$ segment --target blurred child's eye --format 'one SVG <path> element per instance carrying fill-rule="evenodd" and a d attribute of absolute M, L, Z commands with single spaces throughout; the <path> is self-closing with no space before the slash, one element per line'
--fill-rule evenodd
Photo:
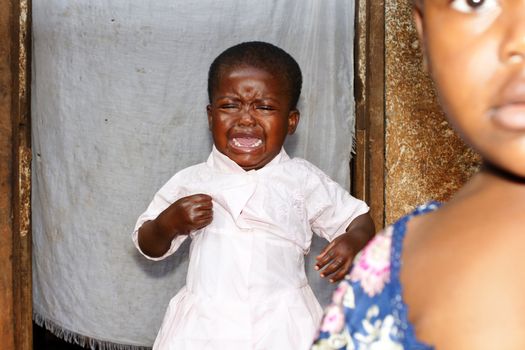
<path fill-rule="evenodd" d="M 486 12 L 491 11 L 499 7 L 499 0 L 451 0 L 451 6 L 454 10 L 465 13 L 473 13 Z"/>

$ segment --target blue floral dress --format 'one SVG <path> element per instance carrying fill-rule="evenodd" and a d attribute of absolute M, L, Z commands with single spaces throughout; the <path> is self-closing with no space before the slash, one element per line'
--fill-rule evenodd
<path fill-rule="evenodd" d="M 402 298 L 402 288 L 399 278 L 401 263 L 401 255 L 407 222 L 415 216 L 437 209 L 440 205 L 434 201 L 418 208 L 412 213 L 402 218 L 393 225 L 388 227 L 374 238 L 357 257 L 349 274 L 339 285 L 333 295 L 332 303 L 325 311 L 322 324 L 311 350 L 432 350 L 433 347 L 417 340 L 412 326 L 409 322 L 407 316 L 407 307 Z"/>

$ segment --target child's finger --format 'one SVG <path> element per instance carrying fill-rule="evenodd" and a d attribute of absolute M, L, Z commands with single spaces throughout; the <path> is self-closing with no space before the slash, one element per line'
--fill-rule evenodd
<path fill-rule="evenodd" d="M 194 221 L 202 218 L 209 217 L 213 215 L 213 211 L 212 207 L 206 207 L 208 206 L 203 207 L 199 205 L 194 205 L 190 210 L 188 214 L 190 218 L 190 220 Z"/>
<path fill-rule="evenodd" d="M 211 199 L 203 198 L 202 199 L 196 200 L 193 204 L 199 208 L 201 208 L 206 209 L 214 207 L 212 202 Z"/>
<path fill-rule="evenodd" d="M 343 270 L 339 271 L 335 274 L 329 278 L 329 282 L 332 283 L 336 283 L 340 281 L 344 278 L 347 273 L 346 270 L 344 273 Z"/>
<path fill-rule="evenodd" d="M 335 258 L 325 267 L 321 273 L 320 272 L 321 277 L 325 277 L 329 276 L 344 266 L 344 260 L 340 258 Z"/>
<path fill-rule="evenodd" d="M 211 209 L 209 210 L 198 210 L 198 209 L 193 212 L 192 211 L 191 220 L 194 221 L 203 219 L 214 216 L 213 215 L 213 211 Z"/>
<path fill-rule="evenodd" d="M 329 250 L 323 253 L 322 253 L 316 257 L 317 262 L 315 266 L 316 271 L 317 270 L 321 269 L 328 263 L 332 260 L 334 255 L 334 251 L 333 250 Z"/>
<path fill-rule="evenodd" d="M 331 243 L 324 247 L 324 248 L 321 252 L 316 258 L 317 262 L 314 268 L 318 270 L 322 269 L 328 262 L 332 260 L 335 255 L 334 245 L 333 243 L 335 242 L 331 242 Z"/>
<path fill-rule="evenodd" d="M 213 198 L 209 195 L 200 193 L 201 194 L 196 194 L 190 197 L 194 197 L 192 198 L 205 201 L 211 201 L 212 199 Z"/>
<path fill-rule="evenodd" d="M 213 213 L 213 209 L 212 205 L 202 204 L 198 204 L 200 205 L 196 205 L 193 209 L 195 210 L 195 214 L 204 215 L 210 215 Z"/>
<path fill-rule="evenodd" d="M 207 217 L 202 217 L 195 221 L 195 229 L 200 229 L 208 225 L 212 222 L 213 218 L 212 216 L 205 216 Z"/>
<path fill-rule="evenodd" d="M 194 219 L 197 220 L 205 220 L 213 217 L 213 210 L 209 209 L 205 209 L 207 210 L 200 210 L 195 213 Z"/>
<path fill-rule="evenodd" d="M 211 200 L 210 202 L 206 202 L 200 203 L 197 204 L 197 208 L 201 210 L 211 210 L 213 207 Z"/>
<path fill-rule="evenodd" d="M 212 199 L 209 195 L 203 194 L 198 194 L 190 196 L 189 201 L 190 205 L 191 205 L 197 208 L 210 208 L 214 205 L 212 203 Z"/>
<path fill-rule="evenodd" d="M 326 256 L 329 251 L 331 250 L 334 245 L 334 242 L 330 242 L 332 243 L 327 244 L 322 250 L 316 258 L 317 260 L 321 260 L 324 256 Z"/>
<path fill-rule="evenodd" d="M 344 278 L 348 273 L 349 271 L 349 267 L 346 267 L 346 263 L 342 268 L 340 268 L 336 271 L 330 276 L 329 281 L 332 283 L 338 282 Z"/>

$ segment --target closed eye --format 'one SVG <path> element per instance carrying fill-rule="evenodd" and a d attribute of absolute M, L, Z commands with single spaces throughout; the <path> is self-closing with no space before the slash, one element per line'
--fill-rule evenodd
<path fill-rule="evenodd" d="M 261 106 L 257 106 L 256 109 L 267 111 L 271 111 L 276 109 L 272 106 L 266 105 L 259 105 Z"/>
<path fill-rule="evenodd" d="M 455 10 L 459 12 L 470 14 L 471 13 L 483 13 L 493 11 L 499 8 L 500 4 L 499 0 L 451 0 L 451 7 Z"/>
<path fill-rule="evenodd" d="M 231 103 L 227 104 L 223 104 L 219 106 L 219 108 L 224 109 L 238 109 L 239 107 L 239 105 Z"/>

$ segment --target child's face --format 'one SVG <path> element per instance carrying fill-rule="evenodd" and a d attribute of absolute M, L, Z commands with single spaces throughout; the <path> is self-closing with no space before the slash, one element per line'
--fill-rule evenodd
<path fill-rule="evenodd" d="M 442 105 L 451 122 L 463 137 L 469 143 L 488 161 L 517 175 L 525 176 L 525 0 L 423 0 L 420 9 L 415 11 L 415 18 L 430 72 L 434 79 Z"/>
<path fill-rule="evenodd" d="M 290 94 L 287 88 L 289 84 L 264 70 L 248 66 L 243 66 L 223 71 L 220 76 L 220 80 L 212 94 L 211 104 L 207 106 L 207 110 L 209 125 L 216 148 L 246 170 L 259 169 L 271 161 L 280 151 L 287 135 L 294 133 L 299 120 L 299 111 L 290 109 Z"/>

